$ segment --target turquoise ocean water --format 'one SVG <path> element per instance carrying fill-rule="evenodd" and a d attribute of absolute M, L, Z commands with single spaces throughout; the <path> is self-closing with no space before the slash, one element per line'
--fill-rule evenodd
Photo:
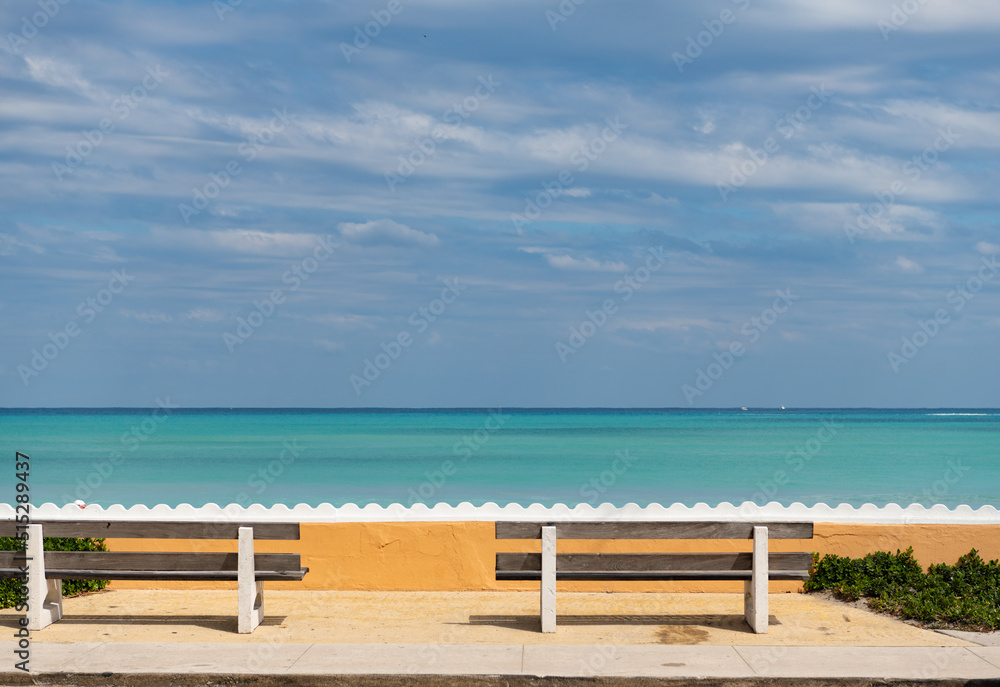
<path fill-rule="evenodd" d="M 716 504 L 720 502 L 847 503 L 1000 506 L 1000 410 L 501 410 L 210 410 L 178 409 L 18 410 L 0 410 L 0 432 L 8 473 L 0 481 L 11 485 L 0 502 L 13 502 L 14 451 L 21 451 L 31 458 L 30 483 L 33 503 L 64 503 L 80 498 L 89 503 L 130 505 L 230 503 L 293 504 L 397 503 L 561 503 Z"/>

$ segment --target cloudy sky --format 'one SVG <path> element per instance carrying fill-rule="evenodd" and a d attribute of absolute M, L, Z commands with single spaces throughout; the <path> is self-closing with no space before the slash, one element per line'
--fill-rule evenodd
<path fill-rule="evenodd" d="M 180 406 L 622 406 L 689 407 L 998 406 L 1000 113 L 999 4 L 990 0 L 722 0 L 679 3 L 413 0 L 105 2 L 2 0 L 0 27 L 0 406 L 152 406 L 159 397 Z"/>

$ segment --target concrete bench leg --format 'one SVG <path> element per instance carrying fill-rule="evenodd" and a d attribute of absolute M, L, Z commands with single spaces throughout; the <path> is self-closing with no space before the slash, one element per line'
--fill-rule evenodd
<path fill-rule="evenodd" d="M 751 580 L 745 581 L 745 619 L 756 634 L 766 634 L 768 630 L 769 613 L 768 608 L 768 527 L 756 526 L 754 528 Z"/>
<path fill-rule="evenodd" d="M 541 613 L 541 629 L 543 633 L 556 633 L 556 527 L 552 526 L 542 527 L 541 580 L 541 597 L 540 601 Z"/>
<path fill-rule="evenodd" d="M 37 524 L 28 525 L 28 539 L 26 549 L 28 576 L 28 629 L 32 631 L 40 630 L 57 621 L 63 616 L 61 579 L 46 579 L 42 526 Z"/>
<path fill-rule="evenodd" d="M 238 632 L 242 634 L 249 634 L 263 621 L 263 583 L 255 579 L 253 527 L 239 527 L 238 559 Z"/>

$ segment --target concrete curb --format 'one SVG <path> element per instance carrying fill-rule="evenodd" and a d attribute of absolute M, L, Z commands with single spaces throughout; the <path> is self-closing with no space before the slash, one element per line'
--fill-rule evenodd
<path fill-rule="evenodd" d="M 39 642 L 31 646 L 30 674 L 15 670 L 10 660 L 0 668 L 0 684 L 73 684 L 56 676 L 64 674 L 79 682 L 86 675 L 108 678 L 125 674 L 133 682 L 141 675 L 153 685 L 182 675 L 207 681 L 208 676 L 226 675 L 228 679 L 270 676 L 288 683 L 288 678 L 389 675 L 422 676 L 500 676 L 525 679 L 544 678 L 625 678 L 747 680 L 794 678 L 798 680 L 983 681 L 976 684 L 1000 684 L 1000 647 L 859 647 L 591 645 L 514 645 L 242 643 Z M 14 642 L 0 642 L 0 654 L 12 656 Z"/>
<path fill-rule="evenodd" d="M 218 687 L 222 684 L 231 687 L 392 687 L 689 687 L 693 680 L 686 678 L 537 678 L 521 676 L 417 676 L 383 675 L 335 676 L 235 676 L 222 674 L 77 674 L 56 673 L 34 675 L 8 682 L 0 678 L 0 687 L 31 685 L 45 685 L 72 687 Z M 864 678 L 848 679 L 748 678 L 744 679 L 698 679 L 697 687 L 923 687 L 996 687 L 1000 680 L 876 680 Z"/>

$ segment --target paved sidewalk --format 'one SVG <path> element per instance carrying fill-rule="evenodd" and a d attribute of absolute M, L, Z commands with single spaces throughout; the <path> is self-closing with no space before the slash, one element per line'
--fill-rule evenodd
<path fill-rule="evenodd" d="M 276 644 L 43 642 L 32 645 L 30 665 L 33 673 L 99 674 L 103 673 L 204 675 L 487 675 L 576 677 L 587 676 L 713 678 L 847 678 L 935 680 L 956 679 L 1000 679 L 1000 647 L 867 647 L 546 645 L 344 644 Z M 14 642 L 0 642 L 0 655 L 12 657 Z M 9 657 L 0 675 L 0 683 L 14 672 Z"/>
<path fill-rule="evenodd" d="M 754 634 L 743 617 L 742 594 L 560 593 L 558 600 L 558 632 L 549 635 L 540 633 L 538 592 L 412 592 L 264 591 L 265 622 L 249 636 L 236 633 L 236 589 L 229 591 L 118 590 L 65 599 L 63 620 L 31 636 L 34 642 L 99 642 L 273 643 L 325 644 L 334 643 L 497 645 L 670 645 L 693 646 L 776 645 L 813 646 L 969 646 L 971 641 L 912 626 L 884 615 L 808 594 L 771 594 L 769 633 Z M 0 640 L 6 639 L 4 630 L 16 628 L 16 614 L 12 609 L 0 611 Z"/>
<path fill-rule="evenodd" d="M 985 633 L 954 630 L 938 630 L 939 633 L 975 644 L 992 647 L 1000 647 L 1000 632 L 989 632 Z"/>
<path fill-rule="evenodd" d="M 767 635 L 753 634 L 743 619 L 741 594 L 638 594 L 566 593 L 559 596 L 558 633 L 539 633 L 537 592 L 354 592 L 266 591 L 264 623 L 248 636 L 236 633 L 236 591 L 117 590 L 66 599 L 64 619 L 31 635 L 30 670 L 60 684 L 104 684 L 103 674 L 115 674 L 119 684 L 143 683 L 143 675 L 187 685 L 219 682 L 212 676 L 261 675 L 307 680 L 340 675 L 511 676 L 530 681 L 532 677 L 673 678 L 755 679 L 759 678 L 941 680 L 1000 679 L 1000 650 L 993 635 L 936 632 L 814 595 L 774 594 L 770 597 L 771 621 Z M 19 616 L 10 609 L 0 612 L 0 684 L 32 684 L 32 676 L 16 670 L 13 637 Z"/>

